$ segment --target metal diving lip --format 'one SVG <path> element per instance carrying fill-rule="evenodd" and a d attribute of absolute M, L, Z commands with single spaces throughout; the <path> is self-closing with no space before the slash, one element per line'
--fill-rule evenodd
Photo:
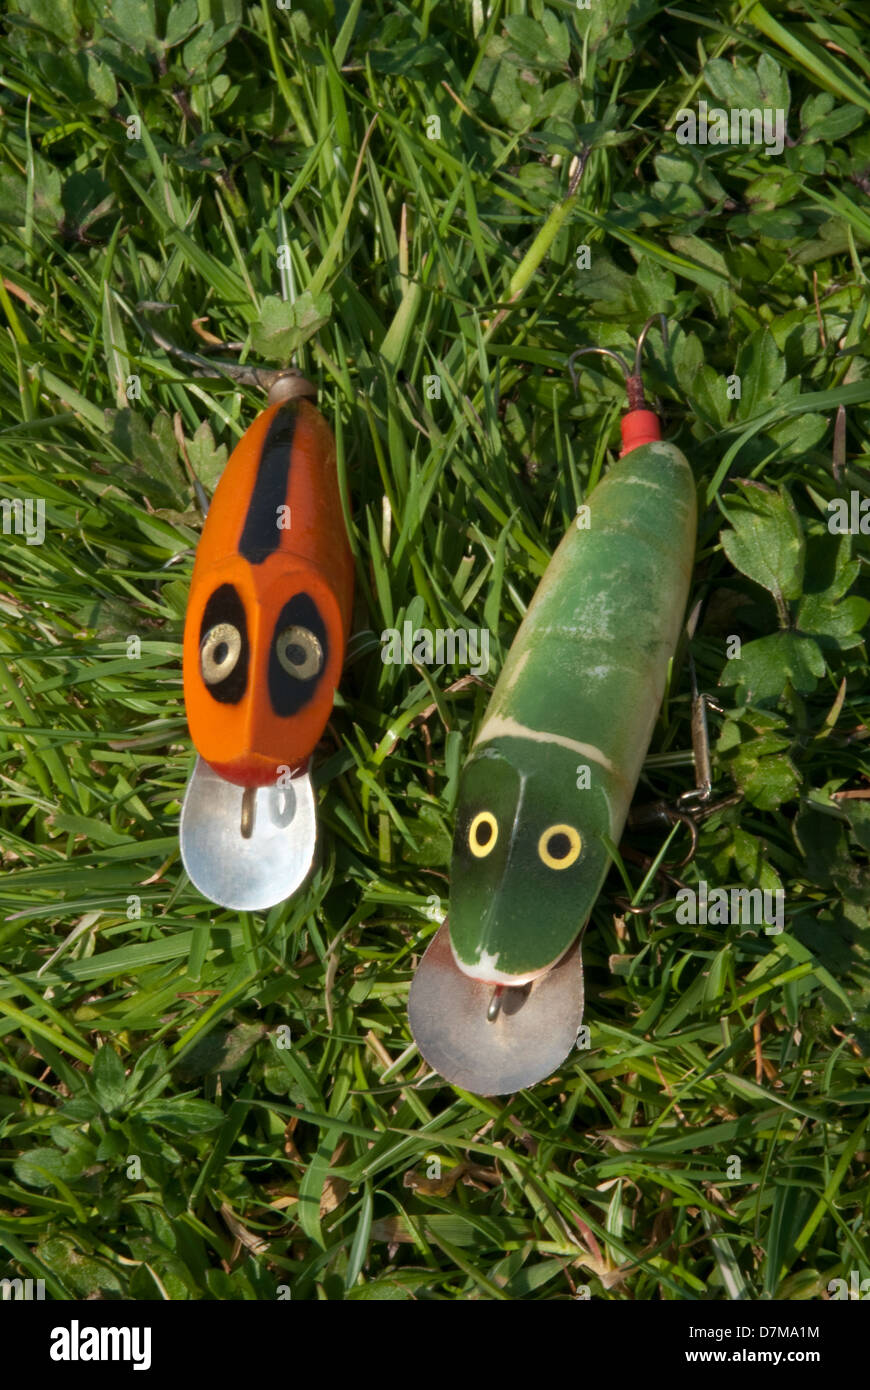
<path fill-rule="evenodd" d="M 466 976 L 455 964 L 446 920 L 431 942 L 412 980 L 408 1005 L 410 1029 L 426 1062 L 450 1083 L 479 1095 L 502 1095 L 526 1088 L 545 1078 L 559 1066 L 574 1047 L 582 1021 L 584 1001 L 582 960 L 577 942 L 552 969 L 522 988 L 507 987 L 500 996 L 500 1007 L 492 1010 L 493 986 Z"/>
<path fill-rule="evenodd" d="M 290 897 L 304 881 L 311 869 L 316 845 L 316 801 L 309 774 L 295 775 L 285 788 L 270 786 L 247 790 L 226 781 L 199 757 L 187 785 L 180 820 L 180 841 L 183 864 L 196 889 L 216 905 L 237 910 L 265 910 Z"/>

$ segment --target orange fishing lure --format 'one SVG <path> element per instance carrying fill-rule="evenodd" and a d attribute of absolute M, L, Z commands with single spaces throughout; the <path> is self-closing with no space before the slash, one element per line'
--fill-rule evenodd
<path fill-rule="evenodd" d="M 268 908 L 294 892 L 310 870 L 316 842 L 316 799 L 306 767 L 331 715 L 351 621 L 353 594 L 353 561 L 343 517 L 332 431 L 308 396 L 315 392 L 297 373 L 289 372 L 273 381 L 269 406 L 257 417 L 231 455 L 209 507 L 195 561 L 185 623 L 183 663 L 185 704 L 191 736 L 199 756 L 186 792 L 180 826 L 182 857 L 192 881 L 217 904 L 251 910 Z"/>
<path fill-rule="evenodd" d="M 328 721 L 343 662 L 353 600 L 353 564 L 342 515 L 332 431 L 314 405 L 302 397 L 268 406 L 254 421 L 230 457 L 211 502 L 196 555 L 184 632 L 184 694 L 191 736 L 200 756 L 223 778 L 244 788 L 273 784 L 282 765 L 296 771 L 305 766 Z"/>

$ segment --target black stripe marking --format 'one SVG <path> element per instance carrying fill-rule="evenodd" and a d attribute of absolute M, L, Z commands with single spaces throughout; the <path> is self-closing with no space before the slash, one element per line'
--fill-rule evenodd
<path fill-rule="evenodd" d="M 206 691 L 221 704 L 238 704 L 244 695 L 247 685 L 250 649 L 244 605 L 235 587 L 227 582 L 214 591 L 206 604 L 200 628 L 200 649 L 208 632 L 219 623 L 230 623 L 238 629 L 241 639 L 241 648 L 236 666 L 225 679 L 210 686 L 203 681 Z"/>
<path fill-rule="evenodd" d="M 283 608 L 276 622 L 269 654 L 268 677 L 269 696 L 273 710 L 278 716 L 288 716 L 296 713 L 312 700 L 329 661 L 329 642 L 326 626 L 314 601 L 307 593 L 302 592 L 294 596 Z M 323 652 L 323 663 L 321 669 L 308 679 L 301 680 L 289 674 L 279 662 L 276 650 L 277 638 L 283 630 L 293 625 L 309 629 L 319 641 Z"/>
<path fill-rule="evenodd" d="M 279 510 L 287 501 L 292 452 L 298 412 L 298 402 L 290 402 L 281 408 L 273 418 L 262 446 L 257 473 L 239 543 L 239 553 L 251 564 L 260 564 L 277 550 L 280 543 Z"/>

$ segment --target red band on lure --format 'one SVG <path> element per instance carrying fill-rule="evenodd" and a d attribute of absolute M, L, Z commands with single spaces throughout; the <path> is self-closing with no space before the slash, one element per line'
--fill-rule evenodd
<path fill-rule="evenodd" d="M 659 421 L 655 413 L 649 410 L 645 399 L 643 383 L 639 375 L 628 375 L 626 382 L 629 410 L 621 422 L 622 449 L 620 457 L 643 445 L 662 440 Z"/>
<path fill-rule="evenodd" d="M 659 420 L 655 413 L 647 409 L 634 409 L 625 415 L 621 422 L 621 433 L 623 446 L 620 455 L 621 457 L 640 446 L 661 440 L 661 432 Z"/>
<path fill-rule="evenodd" d="M 270 406 L 257 417 L 234 450 L 212 498 L 197 551 L 187 609 L 184 640 L 184 689 L 189 728 L 198 753 L 224 780 L 247 788 L 274 783 L 280 767 L 305 767 L 329 719 L 342 666 L 352 607 L 353 563 L 343 519 L 332 432 L 310 400 L 298 399 Z"/>

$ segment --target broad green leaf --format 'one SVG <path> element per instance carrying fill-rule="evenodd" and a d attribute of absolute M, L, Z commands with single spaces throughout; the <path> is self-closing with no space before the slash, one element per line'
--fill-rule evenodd
<path fill-rule="evenodd" d="M 134 50 L 156 51 L 159 41 L 156 35 L 156 18 L 153 0 L 113 0 L 111 10 L 107 8 L 101 19 L 103 28 L 114 35 L 122 45 Z"/>
<path fill-rule="evenodd" d="M 715 58 L 706 63 L 703 70 L 704 80 L 709 90 L 722 106 L 729 109 L 781 109 L 788 112 L 790 98 L 787 78 L 777 62 L 769 54 L 763 53 L 754 70 L 744 61 L 738 62 Z"/>
<path fill-rule="evenodd" d="M 814 634 L 818 637 L 820 645 L 844 651 L 859 645 L 865 638 L 865 629 L 870 618 L 870 601 L 859 596 L 843 599 L 824 594 L 806 595 L 798 607 L 796 623 L 800 631 Z"/>
<path fill-rule="evenodd" d="M 81 1176 L 83 1164 L 80 1154 L 73 1152 L 66 1152 L 54 1147 L 40 1147 L 25 1151 L 13 1162 L 13 1170 L 18 1180 L 25 1185 L 41 1189 L 53 1187 L 55 1177 L 66 1183 L 74 1182 Z"/>
<path fill-rule="evenodd" d="M 771 592 L 778 601 L 797 599 L 801 595 L 804 567 L 805 545 L 801 523 L 790 497 L 784 489 L 777 492 L 758 486 L 744 485 L 738 498 L 729 498 L 726 514 L 733 528 L 722 533 L 722 545 L 731 563 L 742 573 Z"/>
<path fill-rule="evenodd" d="M 127 1097 L 126 1079 L 124 1067 L 116 1051 L 106 1043 L 96 1053 L 91 1075 L 94 1096 L 102 1111 L 108 1115 L 117 1115 L 123 1110 Z"/>
<path fill-rule="evenodd" d="M 40 1257 L 80 1299 L 116 1299 L 124 1297 L 124 1284 L 122 1275 L 108 1259 L 99 1259 L 82 1250 L 82 1243 L 73 1239 L 57 1236 L 42 1241 L 38 1248 Z"/>
<path fill-rule="evenodd" d="M 567 62 L 570 51 L 570 42 L 567 29 L 552 11 L 544 9 L 542 25 L 527 16 L 519 15 L 509 16 L 504 23 L 504 30 L 511 42 L 506 57 L 522 66 L 529 65 L 544 69 L 562 67 Z"/>
<path fill-rule="evenodd" d="M 792 632 L 781 632 L 743 644 L 740 656 L 728 660 L 719 681 L 724 686 L 740 686 L 742 698 L 751 703 L 761 703 L 778 698 L 789 684 L 800 694 L 811 694 L 825 671 L 824 659 L 815 640 Z"/>
<path fill-rule="evenodd" d="M 209 1131 L 224 1122 L 225 1117 L 222 1110 L 209 1102 L 189 1097 L 180 1097 L 172 1099 L 165 1099 L 149 1103 L 141 1108 L 139 1115 L 148 1122 L 162 1126 L 171 1133 L 181 1135 L 191 1135 Z"/>
<path fill-rule="evenodd" d="M 735 370 L 741 381 L 741 395 L 738 409 L 740 418 L 749 419 L 772 406 L 775 395 L 785 380 L 786 367 L 784 356 L 778 349 L 772 335 L 767 328 L 751 335 L 742 345 L 737 355 Z"/>
<path fill-rule="evenodd" d="M 286 363 L 297 349 L 328 322 L 332 311 L 329 293 L 323 292 L 313 297 L 309 292 L 303 292 L 292 305 L 272 295 L 263 300 L 260 319 L 252 329 L 252 345 L 255 353 L 272 361 Z"/>
<path fill-rule="evenodd" d="M 739 756 L 732 761 L 731 766 L 734 777 L 748 802 L 763 810 L 776 810 L 784 803 L 795 800 L 800 787 L 800 777 L 791 759 L 784 754 L 756 758 L 751 752 L 744 756 Z"/>
<path fill-rule="evenodd" d="M 211 428 L 207 421 L 202 421 L 187 446 L 188 458 L 194 473 L 210 496 L 213 493 L 226 464 L 229 452 L 226 445 L 216 445 Z"/>
<path fill-rule="evenodd" d="M 199 15 L 199 8 L 197 0 L 180 0 L 180 2 L 173 4 L 169 12 L 166 25 L 164 44 L 167 49 L 186 39 L 198 21 Z"/>

